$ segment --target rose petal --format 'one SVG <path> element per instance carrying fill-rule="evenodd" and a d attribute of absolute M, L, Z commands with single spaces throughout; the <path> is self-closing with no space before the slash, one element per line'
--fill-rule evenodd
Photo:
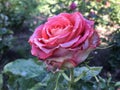
<path fill-rule="evenodd" d="M 65 13 L 61 13 L 60 16 L 63 16 L 68 19 L 71 25 L 74 25 L 75 21 L 74 23 L 74 19 L 71 18 L 71 14 Z"/>
<path fill-rule="evenodd" d="M 84 27 L 85 22 L 83 17 L 80 13 L 76 12 L 77 13 L 73 13 L 71 19 L 73 19 L 75 23 L 74 24 L 73 31 L 72 29 L 71 34 L 66 41 L 68 41 L 74 38 L 74 37 L 78 37 L 76 36 L 81 35 L 82 31 L 83 33 Z"/>
<path fill-rule="evenodd" d="M 79 40 L 80 36 L 79 36 L 74 39 L 68 42 L 67 42 L 59 45 L 62 47 L 66 48 L 71 46 Z"/>
<path fill-rule="evenodd" d="M 84 43 L 82 47 L 82 50 L 88 49 L 90 45 L 90 43 L 88 39 L 84 42 Z"/>
<path fill-rule="evenodd" d="M 75 43 L 72 47 L 73 48 L 74 48 L 79 45 L 83 43 L 87 38 L 88 37 L 90 32 L 88 31 L 90 30 L 86 30 L 84 36 L 80 36 L 82 37 L 78 40 L 79 41 Z"/>
<path fill-rule="evenodd" d="M 36 44 L 39 48 L 41 50 L 47 54 L 51 53 L 51 52 L 57 48 L 57 47 L 51 49 L 49 48 L 50 49 L 44 48 L 44 44 L 43 46 L 37 39 L 34 39 L 35 46 Z"/>
<path fill-rule="evenodd" d="M 59 35 L 55 37 L 48 39 L 43 39 L 45 38 L 38 39 L 41 41 L 39 42 L 44 42 L 44 46 L 46 47 L 46 46 L 50 48 L 51 47 L 55 47 L 59 46 L 60 43 L 64 43 L 68 36 L 69 36 L 70 32 L 62 35 Z"/>
<path fill-rule="evenodd" d="M 98 33 L 95 31 L 94 32 L 89 41 L 90 41 L 90 45 L 95 48 L 96 47 L 100 44 L 100 41 Z"/>
<path fill-rule="evenodd" d="M 41 26 L 38 26 L 35 30 L 33 34 L 30 38 L 28 42 L 31 42 L 29 43 L 33 42 L 34 38 L 41 38 L 42 37 L 41 34 L 42 30 L 44 25 L 39 25 Z"/>
<path fill-rule="evenodd" d="M 38 47 L 33 44 L 32 47 L 31 51 L 32 55 L 37 56 L 41 61 L 41 59 L 45 59 L 52 55 L 52 53 L 47 54 L 41 51 Z"/>
<path fill-rule="evenodd" d="M 73 57 L 74 61 L 78 64 L 77 65 L 82 62 L 87 58 L 89 54 L 93 49 L 94 48 L 89 48 L 89 49 L 82 51 L 78 50 L 76 53 L 75 52 Z"/>
<path fill-rule="evenodd" d="M 54 51 L 53 56 L 53 57 L 57 58 L 58 57 L 65 57 L 63 56 L 71 57 L 72 54 L 70 50 L 63 48 L 58 48 Z"/>
<path fill-rule="evenodd" d="M 42 38 L 48 39 L 49 37 L 47 34 L 45 27 L 44 29 L 43 27 L 42 31 L 41 35 L 42 33 Z"/>

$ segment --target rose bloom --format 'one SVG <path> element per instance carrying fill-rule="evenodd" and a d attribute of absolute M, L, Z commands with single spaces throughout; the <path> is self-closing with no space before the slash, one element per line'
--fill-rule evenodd
<path fill-rule="evenodd" d="M 41 25 L 36 28 L 32 36 L 30 37 L 29 42 L 32 48 L 31 52 L 32 54 L 32 55 L 36 56 L 42 61 L 46 63 L 47 67 L 47 69 L 52 71 L 54 70 L 58 70 L 64 68 L 71 68 L 76 66 L 85 60 L 88 56 L 90 52 L 96 48 L 99 44 L 99 37 L 97 33 L 94 29 L 94 22 L 92 21 L 90 21 L 84 18 L 80 12 L 75 12 L 75 13 L 68 14 L 70 13 L 62 13 L 58 15 L 48 18 L 47 22 L 46 23 Z"/>

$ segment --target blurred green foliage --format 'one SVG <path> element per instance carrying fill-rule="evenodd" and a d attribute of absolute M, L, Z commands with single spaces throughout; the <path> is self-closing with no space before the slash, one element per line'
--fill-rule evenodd
<path fill-rule="evenodd" d="M 12 43 L 13 35 L 12 37 L 13 33 L 12 31 L 5 28 L 0 28 L 0 60 L 4 59 L 3 58 L 4 53 L 8 51 L 11 46 L 12 48 Z"/>
<path fill-rule="evenodd" d="M 2 74 L 0 74 L 0 89 L 2 89 L 3 83 Z"/>
<path fill-rule="evenodd" d="M 36 0 L 28 0 L 30 1 L 26 0 L 0 0 L 0 19 L 4 21 L 4 22 L 1 23 L 0 21 L 1 24 L 2 26 L 10 28 L 16 28 L 14 29 L 21 27 L 21 26 L 24 22 L 25 20 L 30 19 L 32 15 L 36 13 L 36 9 L 39 4 L 40 3 Z"/>

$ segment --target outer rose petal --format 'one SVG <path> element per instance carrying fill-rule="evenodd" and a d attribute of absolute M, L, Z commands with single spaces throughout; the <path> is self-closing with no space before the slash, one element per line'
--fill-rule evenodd
<path fill-rule="evenodd" d="M 47 54 L 43 52 L 37 47 L 35 46 L 37 45 L 32 45 L 32 50 L 31 51 L 32 55 L 36 56 L 41 59 L 45 59 L 52 55 L 52 53 Z"/>
<path fill-rule="evenodd" d="M 42 25 L 38 26 L 35 30 L 35 31 L 31 37 L 30 38 L 28 42 L 31 43 L 33 43 L 33 40 L 36 38 L 41 38 L 42 37 L 41 32 L 42 34 L 42 30 L 44 25 Z"/>
<path fill-rule="evenodd" d="M 84 61 L 88 56 L 91 51 L 95 49 L 91 47 L 89 49 L 82 51 L 80 49 L 74 50 L 63 49 L 59 49 L 55 52 L 53 53 L 52 57 L 49 58 L 45 61 L 47 65 L 48 70 L 50 70 L 50 68 L 53 68 L 51 70 L 55 70 L 56 72 L 56 69 L 67 68 L 71 68 L 76 66 L 80 63 Z"/>
<path fill-rule="evenodd" d="M 77 50 L 79 51 L 75 53 L 73 57 L 75 61 L 77 64 L 77 65 L 85 60 L 88 56 L 91 51 L 95 49 L 90 47 L 89 49 L 82 51 Z"/>
<path fill-rule="evenodd" d="M 98 33 L 95 31 L 94 32 L 94 33 L 91 37 L 89 41 L 90 41 L 90 43 L 91 47 L 92 47 L 96 48 L 100 43 L 100 41 Z"/>
<path fill-rule="evenodd" d="M 51 58 L 50 56 L 48 59 L 47 58 L 45 62 L 46 62 L 48 70 L 50 70 L 51 67 L 52 69 L 53 70 L 60 69 L 64 67 L 64 68 L 68 68 L 75 67 L 77 64 L 73 61 L 75 60 L 71 60 L 73 55 L 73 51 L 67 49 L 61 48 L 57 49 L 53 54 Z"/>

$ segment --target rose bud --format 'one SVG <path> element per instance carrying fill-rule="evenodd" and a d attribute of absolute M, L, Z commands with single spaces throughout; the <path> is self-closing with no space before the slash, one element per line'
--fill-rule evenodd
<path fill-rule="evenodd" d="M 105 8 L 109 8 L 111 6 L 110 2 L 106 1 L 105 4 Z"/>
<path fill-rule="evenodd" d="M 80 12 L 75 12 L 75 13 L 68 14 L 70 13 L 62 13 L 58 15 L 48 18 L 47 22 L 37 27 L 34 32 L 32 36 L 30 37 L 29 42 L 32 48 L 31 52 L 32 54 L 32 55 L 36 56 L 42 61 L 46 63 L 48 70 L 52 71 L 55 70 L 59 70 L 65 68 L 71 68 L 75 67 L 85 60 L 88 56 L 90 52 L 96 48 L 99 44 L 100 39 L 97 33 L 94 29 L 94 22 L 92 21 L 90 21 L 84 18 Z"/>
<path fill-rule="evenodd" d="M 77 4 L 74 2 L 72 2 L 70 6 L 70 10 L 75 10 L 77 8 Z"/>

